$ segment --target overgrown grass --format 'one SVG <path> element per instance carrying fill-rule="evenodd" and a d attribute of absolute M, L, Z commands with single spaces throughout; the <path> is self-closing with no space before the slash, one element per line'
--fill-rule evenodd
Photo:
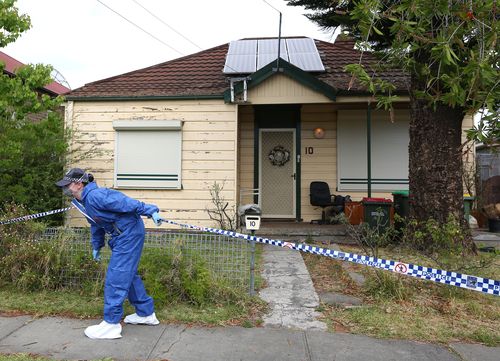
<path fill-rule="evenodd" d="M 343 267 L 340 261 L 304 253 L 303 257 L 310 272 L 317 291 L 330 292 L 338 292 L 362 298 L 363 306 L 348 309 L 322 304 L 320 309 L 331 330 L 337 330 L 383 338 L 396 338 L 445 343 L 457 341 L 482 343 L 489 346 L 500 346 L 500 300 L 498 296 L 486 295 L 473 291 L 413 278 L 346 262 Z M 396 260 L 432 267 L 438 266 L 433 261 L 411 251 L 398 248 L 381 248 L 378 255 L 382 258 Z M 474 268 L 474 275 L 496 279 L 500 279 L 500 267 L 498 267 L 498 256 L 494 254 L 481 254 L 475 259 L 470 259 L 470 264 L 483 265 Z M 367 281 L 364 286 L 358 286 L 350 280 L 346 268 L 364 275 Z M 358 247 L 350 246 L 341 246 L 343 251 L 361 254 L 364 252 Z"/>
<path fill-rule="evenodd" d="M 79 246 L 81 250 L 76 250 L 63 231 L 60 237 L 48 240 L 40 240 L 37 234 L 44 230 L 42 225 L 32 222 L 0 227 L 0 312 L 31 314 L 37 316 L 59 315 L 82 318 L 93 317 L 101 317 L 103 305 L 103 286 L 106 269 L 106 261 L 99 263 L 92 260 L 89 247 Z M 248 288 L 229 280 L 218 277 L 214 268 L 207 264 L 206 255 L 207 247 L 203 251 L 186 247 L 183 241 L 179 240 L 169 252 L 159 248 L 145 248 L 138 271 L 143 278 L 147 291 L 155 299 L 155 310 L 160 320 L 171 322 L 183 322 L 214 325 L 233 324 L 258 324 L 260 311 L 265 307 L 260 300 L 248 296 Z M 134 312 L 133 308 L 125 302 L 125 314 Z M 257 263 L 261 258 L 261 250 L 257 246 L 256 253 Z M 256 286 L 262 283 L 261 278 L 256 277 Z M 105 250 L 103 258 L 108 259 L 109 252 Z M 12 218 L 16 215 L 9 215 L 1 218 Z"/>

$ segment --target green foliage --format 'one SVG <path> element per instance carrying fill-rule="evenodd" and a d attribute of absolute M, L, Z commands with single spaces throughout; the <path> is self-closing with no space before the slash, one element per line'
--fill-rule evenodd
<path fill-rule="evenodd" d="M 4 47 L 8 44 L 15 41 L 20 35 L 31 27 L 31 23 L 30 19 L 27 15 L 19 14 L 17 9 L 14 5 L 16 0 L 0 0 L 0 48 Z"/>
<path fill-rule="evenodd" d="M 63 119 L 59 113 L 62 98 L 52 98 L 40 90 L 52 81 L 50 74 L 53 67 L 42 65 L 27 65 L 17 69 L 14 76 L 3 72 L 4 65 L 0 62 L 0 170 L 0 204 L 11 202 L 28 206 L 36 212 L 60 208 L 62 200 L 60 192 L 52 183 L 62 175 L 64 156 L 67 148 L 64 133 Z M 0 1 L 0 46 L 4 46 L 16 39 L 31 26 L 28 16 L 19 14 L 12 0 Z M 60 215 L 52 218 L 53 220 L 62 219 Z"/>
<path fill-rule="evenodd" d="M 490 330 L 481 329 L 477 329 L 471 332 L 469 337 L 473 340 L 477 342 L 479 342 L 489 346 L 493 346 L 494 347 L 500 344 L 500 337 L 497 335 L 493 334 Z"/>
<path fill-rule="evenodd" d="M 307 17 L 325 29 L 341 27 L 348 35 L 356 40 L 361 50 L 373 52 L 381 61 L 370 65 L 370 75 L 361 69 L 362 60 L 355 66 L 350 65 L 346 69 L 363 82 L 369 91 L 376 93 L 382 91 L 376 85 L 377 79 L 381 78 L 386 67 L 397 67 L 406 71 L 411 77 L 412 86 L 417 97 L 427 100 L 431 105 L 442 104 L 452 107 L 460 107 L 473 113 L 482 108 L 488 109 L 493 113 L 498 112 L 498 102 L 500 96 L 497 37 L 500 29 L 496 0 L 397 0 L 363 0 L 355 1 L 333 0 L 289 0 L 288 5 L 301 6 L 313 11 Z M 390 106 L 390 102 L 386 97 L 378 104 L 385 107 Z M 494 138 L 495 134 L 488 134 L 489 139 Z M 495 118 L 498 121 L 498 113 Z"/>
<path fill-rule="evenodd" d="M 5 242 L 2 246 L 7 248 L 7 253 L 1 258 L 2 268 L 0 272 L 0 282 L 2 286 L 13 285 L 18 289 L 25 291 L 59 290 L 69 287 L 63 282 L 68 278 L 73 278 L 84 281 L 77 286 L 83 290 L 95 292 L 95 294 L 101 294 L 104 276 L 104 270 L 86 254 L 80 253 L 70 253 L 63 240 L 53 241 L 32 241 L 20 240 L 22 241 Z M 101 281 L 94 281 L 87 278 L 89 274 L 93 275 L 101 273 Z"/>
<path fill-rule="evenodd" d="M 472 129 L 467 130 L 467 136 L 468 140 L 475 140 L 481 143 L 488 145 L 493 145 L 500 140 L 500 101 L 495 105 L 496 111 L 492 112 L 488 112 L 484 110 L 481 113 L 481 117 L 478 123 L 474 125 Z"/>
<path fill-rule="evenodd" d="M 205 262 L 198 256 L 189 253 L 190 251 L 183 249 L 180 242 L 171 256 L 156 249 L 145 249 L 142 256 L 139 271 L 148 291 L 158 305 L 165 305 L 170 303 L 187 302 L 196 305 L 203 305 L 212 302 L 218 304 L 225 304 L 236 303 L 245 296 L 233 288 L 227 285 L 222 281 L 214 279 Z"/>
<path fill-rule="evenodd" d="M 28 122 L 16 125 L 4 117 L 0 117 L 0 145 L 0 167 L 2 171 L 0 177 L 0 204 L 14 202 L 28 206 L 35 212 L 45 211 L 62 207 L 62 199 L 60 189 L 54 186 L 54 182 L 62 175 L 64 156 L 66 149 L 62 119 L 56 113 L 49 113 L 47 118 L 37 123 Z M 62 214 L 57 217 L 51 217 L 52 220 L 62 219 Z"/>
<path fill-rule="evenodd" d="M 201 260 L 196 260 L 187 264 L 181 269 L 181 278 L 183 286 L 192 303 L 201 305 L 207 302 L 209 298 L 211 285 L 213 284 L 209 271 Z"/>
<path fill-rule="evenodd" d="M 377 270 L 367 278 L 367 282 L 364 286 L 368 294 L 378 300 L 396 300 L 401 301 L 407 299 L 411 296 L 411 288 L 406 285 L 402 278 L 403 276 L 390 273 L 386 271 Z"/>
<path fill-rule="evenodd" d="M 21 290 L 26 291 L 55 290 L 66 288 L 65 280 L 70 279 L 84 280 L 77 287 L 89 291 L 101 292 L 104 276 L 104 271 L 99 264 L 93 261 L 89 253 L 84 251 L 76 252 L 68 245 L 68 237 L 63 234 L 57 239 L 42 240 L 40 236 L 44 229 L 44 224 L 29 221 L 0 227 L 0 282 L 0 286 L 12 285 Z M 11 205 L 8 212 L 3 214 L 2 217 L 9 218 L 15 217 L 21 212 L 27 212 L 24 208 Z M 97 280 L 87 277 L 90 275 L 100 275 Z"/>
<path fill-rule="evenodd" d="M 24 353 L 17 353 L 19 354 L 14 354 L 0 355 L 0 361 L 51 361 L 50 359 L 42 356 L 32 354 Z"/>
<path fill-rule="evenodd" d="M 497 279 L 500 275 L 491 271 L 497 259 L 497 252 L 482 253 L 478 254 L 474 243 L 468 243 L 469 231 L 463 228 L 462 223 L 451 216 L 446 223 L 439 223 L 432 219 L 424 221 L 418 221 L 414 219 L 405 219 L 397 217 L 398 231 L 391 245 L 407 251 L 413 254 L 417 254 L 423 257 L 428 266 L 440 268 L 445 270 L 471 274 L 481 274 L 483 277 Z M 458 292 L 453 296 L 458 298 L 463 290 L 452 288 L 448 292 Z"/>
<path fill-rule="evenodd" d="M 462 226 L 459 221 L 454 218 L 450 217 L 447 223 L 442 224 L 432 219 L 430 219 L 425 222 L 417 222 L 416 220 L 412 220 L 407 223 L 407 227 L 409 227 L 410 232 L 407 233 L 405 240 L 415 248 L 420 250 L 424 250 L 429 254 L 441 253 L 444 254 L 461 254 L 464 252 L 465 236 Z"/>

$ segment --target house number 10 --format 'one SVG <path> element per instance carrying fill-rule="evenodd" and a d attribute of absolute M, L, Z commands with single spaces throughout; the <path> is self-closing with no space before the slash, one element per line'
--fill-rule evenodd
<path fill-rule="evenodd" d="M 314 152 L 314 148 L 312 147 L 305 147 L 305 154 L 309 154 L 312 155 Z"/>

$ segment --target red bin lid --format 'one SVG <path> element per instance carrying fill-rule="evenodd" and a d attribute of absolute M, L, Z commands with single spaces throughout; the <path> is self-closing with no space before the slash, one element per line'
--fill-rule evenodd
<path fill-rule="evenodd" d="M 392 203 L 392 200 L 384 198 L 363 197 L 362 202 L 368 202 L 385 203 Z"/>

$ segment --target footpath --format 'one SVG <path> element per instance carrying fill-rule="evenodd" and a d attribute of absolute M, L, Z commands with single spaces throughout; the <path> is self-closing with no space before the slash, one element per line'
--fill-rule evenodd
<path fill-rule="evenodd" d="M 109 358 L 116 360 L 142 360 L 195 361 L 203 360 L 222 361 L 244 360 L 249 361 L 282 361 L 383 360 L 416 360 L 498 361 L 500 353 L 500 347 L 488 347 L 477 344 L 454 343 L 447 345 L 442 345 L 400 340 L 386 340 L 344 333 L 331 333 L 326 331 L 326 325 L 316 319 L 318 315 L 315 309 L 320 303 L 300 253 L 289 249 L 267 246 L 264 252 L 264 265 L 263 274 L 269 287 L 260 291 L 260 297 L 269 303 L 270 312 L 264 317 L 264 326 L 256 328 L 228 327 L 197 327 L 162 324 L 155 326 L 124 325 L 121 340 L 92 340 L 84 336 L 83 329 L 101 320 L 83 320 L 51 317 L 35 318 L 28 316 L 7 317 L 0 315 L 0 354 L 23 353 L 42 355 L 53 359 L 70 360 L 91 360 Z"/>

